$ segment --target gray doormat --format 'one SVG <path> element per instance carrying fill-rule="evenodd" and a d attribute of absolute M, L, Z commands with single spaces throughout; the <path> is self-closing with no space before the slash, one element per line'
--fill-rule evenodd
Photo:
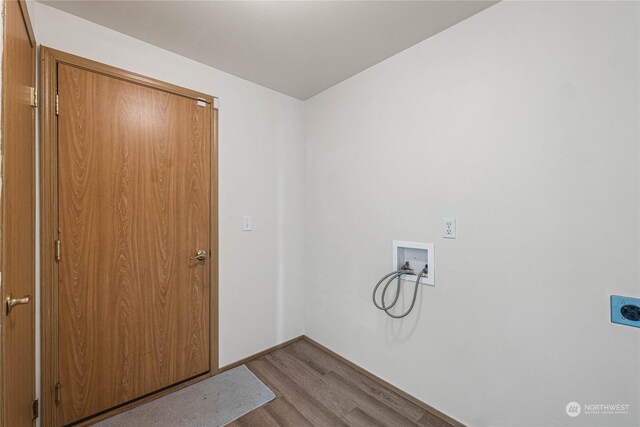
<path fill-rule="evenodd" d="M 123 413 L 96 424 L 98 426 L 128 426 L 143 427 L 150 426 L 159 427 L 163 426 L 214 427 L 223 426 L 276 398 L 273 392 L 254 375 L 244 364 L 235 368 Z"/>

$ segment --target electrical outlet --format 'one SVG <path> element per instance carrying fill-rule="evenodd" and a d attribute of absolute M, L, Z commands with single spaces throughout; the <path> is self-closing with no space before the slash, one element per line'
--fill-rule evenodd
<path fill-rule="evenodd" d="M 244 215 L 243 218 L 242 230 L 245 231 L 252 231 L 252 217 L 249 215 Z"/>
<path fill-rule="evenodd" d="M 443 238 L 450 239 L 455 239 L 456 237 L 456 219 L 454 218 L 444 218 L 443 221 Z"/>
<path fill-rule="evenodd" d="M 615 295 L 611 295 L 610 299 L 611 305 L 611 322 L 640 328 L 640 299 Z"/>

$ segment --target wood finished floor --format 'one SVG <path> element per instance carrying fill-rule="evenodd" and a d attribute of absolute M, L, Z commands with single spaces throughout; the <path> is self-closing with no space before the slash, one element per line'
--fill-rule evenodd
<path fill-rule="evenodd" d="M 441 427 L 450 425 L 350 367 L 307 341 L 301 340 L 247 363 L 248 368 L 275 393 L 276 399 L 263 406 L 228 425 L 233 427 L 250 426 L 389 426 L 418 426 Z"/>

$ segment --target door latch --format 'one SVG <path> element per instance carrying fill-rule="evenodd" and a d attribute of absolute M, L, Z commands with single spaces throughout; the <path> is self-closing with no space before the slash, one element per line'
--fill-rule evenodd
<path fill-rule="evenodd" d="M 201 261 L 206 259 L 207 257 L 206 251 L 204 250 L 198 250 L 195 256 L 190 257 L 191 260 L 196 260 Z"/>
<path fill-rule="evenodd" d="M 24 297 L 20 298 L 13 298 L 12 294 L 9 294 L 6 299 L 5 304 L 5 312 L 7 316 L 8 316 L 14 307 L 18 305 L 22 305 L 27 304 L 29 303 L 31 299 L 31 295 L 28 295 Z"/>

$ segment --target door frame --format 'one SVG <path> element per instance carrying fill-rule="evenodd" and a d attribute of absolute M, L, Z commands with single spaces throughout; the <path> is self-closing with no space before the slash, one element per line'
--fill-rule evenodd
<path fill-rule="evenodd" d="M 218 347 L 218 104 L 215 97 L 57 50 L 40 46 L 40 83 L 42 103 L 40 110 L 40 142 L 41 250 L 41 279 L 40 284 L 41 306 L 41 400 L 42 415 L 41 422 L 42 427 L 59 425 L 55 400 L 55 386 L 58 380 L 58 288 L 58 263 L 56 259 L 56 241 L 58 237 L 58 135 L 56 105 L 58 63 L 66 64 L 111 77 L 197 100 L 204 100 L 212 110 L 211 119 L 211 195 L 210 218 L 211 240 L 210 271 L 210 351 L 209 373 L 140 398 L 97 416 L 92 421 L 114 415 L 170 392 L 215 375 L 219 370 Z"/>
<path fill-rule="evenodd" d="M 4 157 L 4 144 L 6 144 L 4 131 L 8 113 L 6 105 L 7 83 L 7 74 L 6 69 L 8 64 L 6 47 L 7 39 L 5 35 L 7 17 L 5 11 L 7 1 L 14 1 L 18 4 L 33 52 L 32 57 L 32 88 L 36 89 L 36 41 L 27 6 L 25 0 L 6 0 L 1 4 L 2 34 L 2 56 L 1 101 L 2 105 L 0 109 L 0 156 Z M 0 427 L 5 426 L 5 413 L 4 364 L 5 360 L 4 325 L 4 300 L 2 300 L 0 319 Z M 5 167 L 0 167 L 1 180 L 3 184 L 0 193 L 0 274 L 5 271 L 6 261 L 13 254 L 6 252 L 4 236 L 6 203 L 4 203 L 4 193 L 7 182 L 4 177 Z M 36 108 L 33 108 L 33 129 L 32 166 L 35 174 L 36 155 L 35 151 L 36 137 Z M 36 339 L 36 311 L 34 307 L 33 314 L 34 341 L 31 345 L 35 356 Z M 35 389 L 36 369 L 33 365 L 34 393 L 33 399 L 37 398 Z M 0 296 L 4 296 L 4 284 L 0 277 Z M 36 192 L 35 185 L 29 196 L 35 202 Z M 32 287 L 35 292 L 35 252 L 33 264 L 34 280 Z M 36 235 L 31 236 L 35 250 Z M 34 204 L 33 218 L 35 222 L 35 203 Z M 36 304 L 33 299 L 32 304 Z"/>

